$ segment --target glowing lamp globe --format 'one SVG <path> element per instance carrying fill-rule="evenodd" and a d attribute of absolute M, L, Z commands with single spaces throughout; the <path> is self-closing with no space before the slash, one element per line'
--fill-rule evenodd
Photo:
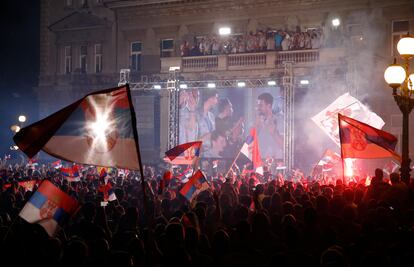
<path fill-rule="evenodd" d="M 397 45 L 397 49 L 399 53 L 402 57 L 410 58 L 410 57 L 414 56 L 414 37 L 410 36 L 407 36 L 400 39 Z"/>
<path fill-rule="evenodd" d="M 21 122 L 25 122 L 26 120 L 26 116 L 22 115 L 21 114 L 18 118 L 18 121 Z"/>
<path fill-rule="evenodd" d="M 385 81 L 389 84 L 389 86 L 395 89 L 399 87 L 404 81 L 406 77 L 406 73 L 403 67 L 400 66 L 395 64 L 392 64 L 386 69 L 384 73 L 384 77 Z"/>

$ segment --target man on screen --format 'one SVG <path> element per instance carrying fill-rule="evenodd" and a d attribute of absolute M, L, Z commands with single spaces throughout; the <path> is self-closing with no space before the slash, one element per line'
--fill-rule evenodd
<path fill-rule="evenodd" d="M 256 116 L 255 125 L 257 132 L 258 139 L 260 152 L 262 158 L 283 159 L 283 138 L 282 134 L 283 130 L 283 124 L 282 117 L 274 114 L 272 108 L 274 100 L 273 96 L 269 93 L 263 93 L 258 96 L 256 110 L 257 111 Z"/>
<path fill-rule="evenodd" d="M 204 157 L 209 158 L 222 158 L 222 153 L 226 147 L 227 144 L 225 134 L 217 131 L 213 131 L 210 136 L 211 140 L 211 146 L 207 148 L 204 154 Z"/>
<path fill-rule="evenodd" d="M 211 133 L 215 130 L 215 117 L 212 111 L 213 108 L 217 105 L 218 101 L 218 94 L 217 90 L 205 90 L 203 93 L 204 100 L 201 106 L 201 110 L 199 112 L 197 120 L 198 120 L 198 140 L 203 141 L 203 145 L 207 145 L 207 146 L 211 145 L 210 140 Z"/>

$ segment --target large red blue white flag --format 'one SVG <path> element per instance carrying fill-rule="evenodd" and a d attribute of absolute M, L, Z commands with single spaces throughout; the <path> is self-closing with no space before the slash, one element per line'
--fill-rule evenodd
<path fill-rule="evenodd" d="M 200 155 L 200 151 L 202 143 L 202 141 L 197 141 L 193 142 L 189 142 L 184 144 L 181 144 L 165 152 L 166 157 L 164 159 L 166 162 L 177 165 L 190 165 L 195 163 L 199 157 Z"/>
<path fill-rule="evenodd" d="M 337 114 L 342 114 L 372 126 L 376 128 L 381 129 L 385 124 L 383 120 L 375 113 L 371 111 L 368 107 L 352 96 L 348 92 L 339 97 L 327 107 L 312 118 L 315 124 L 324 132 L 340 147 L 339 132 L 338 121 Z"/>
<path fill-rule="evenodd" d="M 259 148 L 259 142 L 260 142 L 257 137 L 256 128 L 251 128 L 250 133 L 242 147 L 240 151 L 240 154 L 236 162 L 236 164 L 241 165 L 246 165 L 241 163 L 244 159 L 248 159 L 246 160 L 252 164 L 249 164 L 253 167 L 251 170 L 259 174 L 263 175 L 264 171 Z"/>
<path fill-rule="evenodd" d="M 197 169 L 197 171 L 182 188 L 180 191 L 181 196 L 182 195 L 190 201 L 200 192 L 205 190 L 209 188 L 210 187 L 205 177 L 201 171 Z"/>
<path fill-rule="evenodd" d="M 64 167 L 60 168 L 60 171 L 62 175 L 67 181 L 72 182 L 79 182 L 81 177 L 80 170 L 79 172 L 79 167 L 76 165 L 71 166 L 73 167 Z"/>
<path fill-rule="evenodd" d="M 61 190 L 48 180 L 44 180 L 41 184 L 36 192 L 32 196 L 18 215 L 29 223 L 38 223 L 45 229 L 50 236 L 53 236 L 60 227 L 78 210 L 79 206 L 78 201 L 72 198 Z"/>
<path fill-rule="evenodd" d="M 401 157 L 394 151 L 398 140 L 396 137 L 389 133 L 375 128 L 369 125 L 345 116 L 338 114 L 342 158 L 363 158 L 367 159 L 382 158 L 393 158 L 401 162 Z"/>
<path fill-rule="evenodd" d="M 19 147 L 29 158 L 34 156 L 40 149 L 51 155 L 64 160 L 83 164 L 139 170 L 139 159 L 137 147 L 137 135 L 135 121 L 135 115 L 130 95 L 129 85 L 92 93 L 46 118 L 24 128 L 19 131 L 13 138 L 15 142 Z"/>

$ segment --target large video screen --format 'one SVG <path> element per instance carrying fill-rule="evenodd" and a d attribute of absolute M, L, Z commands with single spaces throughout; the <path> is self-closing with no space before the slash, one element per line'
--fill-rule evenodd
<path fill-rule="evenodd" d="M 283 135 L 284 129 L 283 110 L 283 96 L 281 90 L 277 87 L 268 87 L 264 88 L 237 88 L 215 89 L 188 89 L 180 91 L 179 144 L 199 140 L 203 141 L 201 158 L 234 159 L 251 132 L 252 128 L 256 129 L 256 133 L 262 160 L 272 159 L 280 161 L 283 157 Z"/>

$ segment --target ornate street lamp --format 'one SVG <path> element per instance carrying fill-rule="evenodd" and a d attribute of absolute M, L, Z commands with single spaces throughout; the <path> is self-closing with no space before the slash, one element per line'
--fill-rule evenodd
<path fill-rule="evenodd" d="M 397 49 L 404 62 L 403 66 L 397 64 L 395 57 L 394 59 L 394 63 L 387 68 L 384 73 L 384 77 L 386 81 L 393 90 L 393 97 L 402 113 L 403 117 L 402 138 L 402 161 L 400 170 L 401 172 L 401 179 L 408 185 L 410 181 L 410 163 L 411 161 L 409 157 L 409 115 L 414 106 L 414 74 L 409 74 L 409 61 L 414 55 L 414 37 L 407 35 L 400 39 L 397 45 Z"/>

